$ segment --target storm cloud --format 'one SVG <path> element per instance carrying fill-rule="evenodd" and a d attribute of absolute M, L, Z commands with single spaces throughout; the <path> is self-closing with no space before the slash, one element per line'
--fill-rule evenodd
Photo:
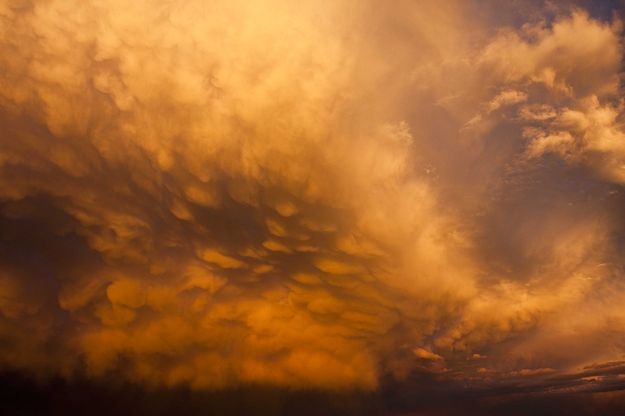
<path fill-rule="evenodd" d="M 199 394 L 249 386 L 341 392 L 414 392 L 432 384 L 452 395 L 464 389 L 473 397 L 610 391 L 623 389 L 625 342 L 624 238 L 625 128 L 623 25 L 617 5 L 601 8 L 584 3 L 529 2 L 496 12 L 494 2 L 409 2 L 341 1 L 326 5 L 315 1 L 139 1 L 9 0 L 0 4 L 0 359 L 3 368 L 49 380 L 131 383 L 150 390 L 188 388 Z"/>

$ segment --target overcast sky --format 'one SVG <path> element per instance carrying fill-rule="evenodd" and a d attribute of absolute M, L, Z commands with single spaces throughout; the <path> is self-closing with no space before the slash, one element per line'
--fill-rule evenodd
<path fill-rule="evenodd" d="M 0 363 L 5 412 L 115 413 L 183 413 L 350 414 L 623 414 L 625 407 L 625 291 L 625 88 L 622 1 L 438 1 L 135 0 L 6 0 L 0 3 Z"/>

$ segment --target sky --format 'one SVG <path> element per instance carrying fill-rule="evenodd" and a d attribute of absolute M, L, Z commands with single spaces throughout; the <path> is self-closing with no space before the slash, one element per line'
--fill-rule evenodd
<path fill-rule="evenodd" d="M 434 415 L 624 414 L 625 408 L 625 5 L 622 1 L 342 0 L 333 2 L 272 0 L 1 0 L 0 5 L 0 389 L 2 414 L 315 414 Z"/>

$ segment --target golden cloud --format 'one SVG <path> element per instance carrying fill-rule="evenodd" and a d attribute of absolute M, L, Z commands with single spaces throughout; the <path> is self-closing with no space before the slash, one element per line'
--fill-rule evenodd
<path fill-rule="evenodd" d="M 255 383 L 297 388 L 374 389 L 385 375 L 403 379 L 417 370 L 455 379 L 483 380 L 576 371 L 587 364 L 623 360 L 622 261 L 619 255 L 625 230 L 621 220 L 624 148 L 621 21 L 604 22 L 579 9 L 559 11 L 552 22 L 541 20 L 493 31 L 467 2 L 398 2 L 389 8 L 370 1 L 322 5 L 313 1 L 134 1 L 11 0 L 0 6 L 0 247 L 0 348 L 3 365 L 43 374 L 75 375 L 81 371 L 96 379 L 113 373 L 149 386 L 187 385 L 203 390 Z M 592 339 L 609 333 L 599 347 Z"/>

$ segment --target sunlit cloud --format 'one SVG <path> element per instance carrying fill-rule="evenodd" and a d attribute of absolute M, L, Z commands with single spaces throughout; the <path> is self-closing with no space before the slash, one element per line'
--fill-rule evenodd
<path fill-rule="evenodd" d="M 623 264 L 625 156 L 625 104 L 623 100 L 623 26 L 618 14 L 598 15 L 587 4 L 528 3 L 507 14 L 485 11 L 486 3 L 340 1 L 331 5 L 310 1 L 57 1 L 11 1 L 0 6 L 0 361 L 5 368 L 42 376 L 103 380 L 111 376 L 150 388 L 189 388 L 200 392 L 254 385 L 329 391 L 379 391 L 387 380 L 410 386 L 418 375 L 452 389 L 460 383 L 480 391 L 496 389 L 529 394 L 562 388 L 595 391 L 620 389 L 625 352 Z"/>

